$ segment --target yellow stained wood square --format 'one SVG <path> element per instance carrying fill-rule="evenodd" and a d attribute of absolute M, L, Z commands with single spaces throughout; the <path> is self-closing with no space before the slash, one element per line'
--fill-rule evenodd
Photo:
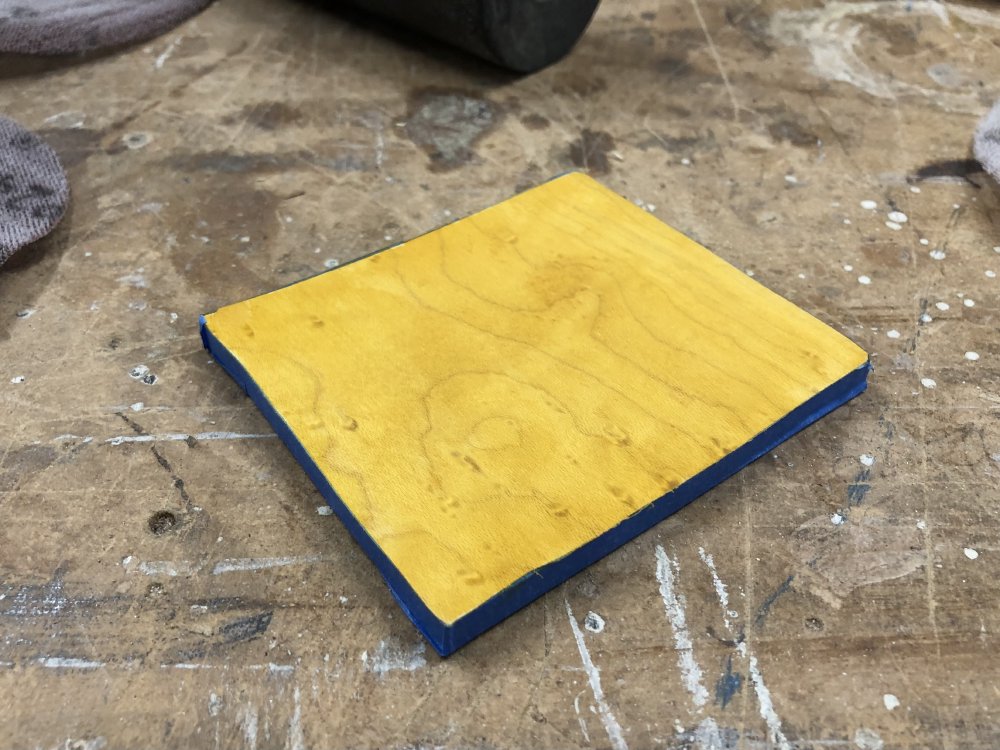
<path fill-rule="evenodd" d="M 206 329 L 250 377 L 349 511 L 436 619 L 447 625 L 469 614 L 528 574 L 573 553 L 758 436 L 798 407 L 866 364 L 868 355 L 849 340 L 644 211 L 583 175 L 573 172 L 429 234 L 288 287 L 220 310 L 206 317 Z"/>

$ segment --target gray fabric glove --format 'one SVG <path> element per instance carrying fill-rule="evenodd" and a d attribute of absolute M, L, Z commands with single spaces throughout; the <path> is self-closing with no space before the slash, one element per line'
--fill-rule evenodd
<path fill-rule="evenodd" d="M 66 176 L 54 151 L 39 138 L 7 118 L 0 116 L 0 265 L 4 262 L 19 248 L 48 234 L 63 216 L 69 199 L 69 190 Z"/>
<path fill-rule="evenodd" d="M 987 173 L 1000 183 L 1000 101 L 998 101 L 981 121 L 975 134 L 973 148 L 975 157 L 980 163 Z"/>
<path fill-rule="evenodd" d="M 69 54 L 128 44 L 154 37 L 170 29 L 209 4 L 212 0 L 0 0 L 0 51 L 28 54 Z"/>

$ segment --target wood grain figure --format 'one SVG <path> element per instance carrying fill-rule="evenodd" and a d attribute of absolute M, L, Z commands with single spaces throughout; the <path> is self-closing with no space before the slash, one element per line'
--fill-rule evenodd
<path fill-rule="evenodd" d="M 207 315 L 202 328 L 207 347 L 259 405 L 353 534 L 378 565 L 405 611 L 441 653 L 449 653 L 531 600 L 690 501 L 784 439 L 864 389 L 869 357 L 857 345 L 649 214 L 582 174 L 570 173 L 467 218 L 329 272 Z"/>

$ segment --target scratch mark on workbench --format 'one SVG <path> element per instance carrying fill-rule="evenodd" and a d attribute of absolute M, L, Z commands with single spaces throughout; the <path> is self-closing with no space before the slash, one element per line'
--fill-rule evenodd
<path fill-rule="evenodd" d="M 737 647 L 737 651 L 748 660 L 749 673 L 751 682 L 758 700 L 760 714 L 767 726 L 771 743 L 777 744 L 780 750 L 791 750 L 791 746 L 782 730 L 782 723 L 775 710 L 770 692 L 763 680 L 756 657 L 748 648 L 746 642 L 741 642 Z"/>
<path fill-rule="evenodd" d="M 794 574 L 787 577 L 765 600 L 760 606 L 754 620 L 754 627 L 762 627 L 766 618 L 770 613 L 771 608 L 778 599 L 781 596 L 789 590 L 794 579 Z"/>
<path fill-rule="evenodd" d="M 862 727 L 856 730 L 853 738 L 855 746 L 860 750 L 883 750 L 884 746 L 884 742 L 878 733 L 864 727 Z"/>
<path fill-rule="evenodd" d="M 183 37 L 179 36 L 170 42 L 162 53 L 154 60 L 154 68 L 157 70 L 161 70 L 176 48 L 178 44 L 182 41 Z"/>
<path fill-rule="evenodd" d="M 35 600 L 36 587 L 28 586 L 23 586 L 12 599 L 10 605 L 2 614 L 17 616 L 30 616 L 59 615 L 69 601 L 63 592 L 63 568 L 56 568 L 52 581 L 45 587 L 44 594 L 40 602 Z"/>
<path fill-rule="evenodd" d="M 758 703 L 760 715 L 764 720 L 768 730 L 770 742 L 777 745 L 780 750 L 793 750 L 782 730 L 782 723 L 774 707 L 772 698 L 769 690 L 764 682 L 756 656 L 752 652 L 743 636 L 740 636 L 736 646 L 736 651 L 743 659 L 747 661 L 749 674 Z M 714 560 L 710 565 L 711 555 L 705 554 L 702 558 L 712 573 L 714 581 L 718 577 L 714 565 Z M 793 576 L 789 576 L 769 601 L 777 598 L 778 593 L 786 589 L 791 582 Z M 724 620 L 727 613 L 727 599 L 720 596 L 720 605 L 724 614 Z M 730 633 L 734 638 L 738 636 L 727 623 Z"/>
<path fill-rule="evenodd" d="M 727 630 L 732 631 L 732 625 L 730 619 L 738 616 L 737 612 L 729 609 L 729 603 L 727 587 L 722 581 L 719 576 L 714 561 L 713 556 L 705 551 L 703 547 L 698 547 L 699 556 L 709 569 L 713 582 L 713 586 L 715 590 L 721 606 L 723 615 L 723 621 Z"/>
<path fill-rule="evenodd" d="M 734 120 L 738 120 L 739 112 L 740 108 L 736 98 L 720 55 L 701 12 L 698 0 L 690 0 L 697 19 L 706 39 L 710 53 L 715 63 L 733 108 Z"/>
<path fill-rule="evenodd" d="M 385 158 L 384 118 L 380 113 L 377 112 L 373 113 L 369 113 L 362 117 L 362 123 L 372 131 L 374 138 L 374 148 L 373 148 L 375 160 L 374 165 L 376 171 L 381 171 L 384 164 Z"/>
<path fill-rule="evenodd" d="M 799 563 L 795 577 L 795 588 L 814 594 L 833 608 L 840 608 L 843 598 L 856 588 L 910 575 L 927 564 L 927 549 L 920 542 L 918 530 L 908 524 L 900 524 L 897 518 L 874 513 L 850 516 L 850 522 L 832 526 L 829 515 L 824 513 L 801 525 L 793 532 L 791 550 Z"/>
<path fill-rule="evenodd" d="M 293 692 L 293 703 L 294 707 L 293 714 L 289 722 L 288 739 L 288 745 L 289 750 L 304 750 L 305 746 L 301 718 L 301 703 L 300 688 L 296 686 Z"/>
<path fill-rule="evenodd" d="M 656 575 L 660 584 L 659 590 L 673 633 L 675 649 L 685 688 L 691 694 L 693 703 L 700 709 L 708 702 L 709 694 L 703 683 L 703 673 L 694 656 L 693 645 L 687 628 L 684 596 L 676 592 L 675 570 L 680 570 L 676 560 L 669 558 L 662 546 L 657 544 L 655 551 L 657 560 Z"/>
<path fill-rule="evenodd" d="M 589 745 L 591 741 L 589 735 L 586 723 L 580 711 L 579 701 L 581 696 L 585 690 L 579 692 L 574 699 L 574 708 L 581 731 L 587 744 Z"/>
<path fill-rule="evenodd" d="M 576 620 L 568 600 L 565 601 L 569 621 L 590 686 L 593 695 L 596 702 L 600 718 L 614 750 L 629 750 L 619 724 L 606 700 L 602 686 L 598 667 L 594 664 L 586 644 L 583 633 Z"/>
<path fill-rule="evenodd" d="M 322 555 L 295 556 L 260 558 L 231 558 L 218 561 L 211 570 L 211 575 L 217 575 L 236 572 L 249 572 L 289 566 L 311 564 L 322 560 Z M 187 561 L 160 561 L 140 561 L 136 567 L 139 573 L 150 576 L 164 575 L 172 577 L 193 575 L 198 573 L 205 567 L 205 563 L 195 563 Z M 126 569 L 131 569 L 132 564 L 131 559 L 126 565 Z"/>
<path fill-rule="evenodd" d="M 936 585 L 933 561 L 934 557 L 931 536 L 931 532 L 926 523 L 921 521 L 916 525 L 922 536 L 924 555 L 924 568 L 926 579 L 926 596 L 928 612 L 928 618 L 932 633 L 937 657 L 941 657 L 940 635 L 936 617 L 937 604 L 936 599 Z M 928 515 L 929 509 L 926 498 L 924 504 L 924 516 Z"/>
<path fill-rule="evenodd" d="M 195 507 L 189 494 L 186 489 L 184 481 L 173 468 L 168 459 L 158 451 L 154 443 L 149 450 L 160 467 L 164 469 L 171 478 L 173 487 L 177 490 L 186 511 L 190 513 Z M 139 423 L 129 417 L 122 411 L 115 414 L 129 426 L 139 438 L 149 434 Z"/>
<path fill-rule="evenodd" d="M 712 555 L 699 546 L 699 556 L 709 569 L 722 613 L 724 625 L 731 636 L 742 644 L 745 634 L 741 632 L 737 635 L 730 618 L 734 619 L 739 616 L 738 612 L 729 609 L 728 589 L 719 575 Z M 736 693 L 741 690 L 743 683 L 743 675 L 739 673 L 734 673 L 732 667 L 732 656 L 730 653 L 725 662 L 725 670 L 716 683 L 715 690 L 716 701 L 724 710 Z"/>
<path fill-rule="evenodd" d="M 269 663 L 265 665 L 251 665 L 248 669 L 256 671 L 260 671 L 267 670 L 270 674 L 283 675 L 289 675 L 293 674 L 295 669 L 294 665 L 286 665 L 273 663 Z"/>
<path fill-rule="evenodd" d="M 273 612 L 269 611 L 239 618 L 219 627 L 217 633 L 225 644 L 235 643 L 252 639 L 266 632 L 273 618 Z"/>
<path fill-rule="evenodd" d="M 37 661 L 44 668 L 63 669 L 92 670 L 105 667 L 107 663 L 100 661 L 96 661 L 79 658 L 65 657 L 42 657 Z"/>
<path fill-rule="evenodd" d="M 210 716 L 214 717 L 219 715 L 224 705 L 222 698 L 216 693 L 212 691 L 209 696 L 208 707 L 208 712 Z"/>
<path fill-rule="evenodd" d="M 235 440 L 266 439 L 278 437 L 273 433 L 260 434 L 250 433 L 222 432 L 205 432 L 192 434 L 184 433 L 146 434 L 117 436 L 106 439 L 104 442 L 115 446 L 130 443 L 149 443 L 174 441 L 179 442 L 185 442 L 191 440 Z"/>
<path fill-rule="evenodd" d="M 774 708 L 774 702 L 771 696 L 771 692 L 764 683 L 764 677 L 761 673 L 757 659 L 741 635 L 736 645 L 736 652 L 746 660 L 750 676 L 750 681 L 753 686 L 762 719 L 767 726 L 768 735 L 772 744 L 776 744 L 780 750 L 792 750 L 792 747 L 781 728 L 781 720 Z M 791 584 L 792 576 L 789 576 L 768 601 L 772 602 Z M 713 581 L 719 577 L 714 564 L 708 564 L 712 556 L 707 554 L 702 557 L 712 574 Z M 719 596 L 719 602 L 725 617 L 729 599 Z M 738 635 L 727 625 L 731 634 L 734 638 Z"/>
<path fill-rule="evenodd" d="M 724 737 L 723 733 L 715 720 L 710 717 L 705 717 L 698 725 L 692 733 L 696 750 L 724 750 L 733 746 L 731 741 L 732 737 Z"/>
<path fill-rule="evenodd" d="M 257 558 L 238 558 L 221 560 L 212 568 L 212 575 L 216 575 L 233 572 L 254 571 L 294 565 L 308 564 L 320 561 L 323 558 L 319 555 L 294 556 L 283 557 Z"/>
<path fill-rule="evenodd" d="M 146 576 L 164 575 L 172 577 L 193 575 L 199 571 L 202 566 L 185 561 L 176 562 L 168 561 L 144 561 L 139 563 L 138 571 Z"/>
<path fill-rule="evenodd" d="M 70 433 L 64 433 L 53 438 L 53 442 L 61 442 L 59 443 L 79 441 L 79 445 L 83 445 L 88 444 L 93 441 L 93 436 L 81 436 Z"/>
<path fill-rule="evenodd" d="M 257 746 L 258 714 L 256 708 L 248 705 L 244 711 L 242 725 L 246 746 L 248 750 L 256 750 Z"/>
<path fill-rule="evenodd" d="M 231 667 L 227 664 L 219 664 L 187 662 L 160 663 L 160 669 L 203 670 L 213 670 L 228 671 Z M 295 665 L 285 664 L 268 663 L 266 664 L 252 664 L 242 668 L 248 671 L 267 671 L 269 674 L 281 676 L 289 676 L 294 674 L 295 669 Z"/>
<path fill-rule="evenodd" d="M 425 646 L 422 641 L 411 647 L 404 647 L 395 639 L 391 638 L 379 642 L 371 655 L 367 650 L 363 651 L 360 658 L 366 670 L 375 674 L 380 678 L 384 677 L 389 671 L 415 671 L 426 665 L 426 660 L 424 656 Z"/>

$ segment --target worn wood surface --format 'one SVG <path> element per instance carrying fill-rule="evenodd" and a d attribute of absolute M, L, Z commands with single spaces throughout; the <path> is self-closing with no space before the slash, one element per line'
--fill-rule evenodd
<path fill-rule="evenodd" d="M 0 111 L 43 133 L 69 167 L 74 203 L 58 232 L 0 269 L 2 441 L 0 471 L 0 744 L 4 747 L 310 747 L 920 748 L 991 749 L 1000 744 L 997 642 L 1000 439 L 997 192 L 967 160 L 971 131 L 996 91 L 1000 62 L 1000 11 L 991 3 L 743 3 L 607 1 L 571 58 L 537 75 L 515 80 L 456 53 L 288 0 L 223 0 L 192 21 L 146 46 L 76 62 L 0 57 Z M 297 280 L 389 242 L 418 234 L 574 166 L 583 168 L 872 351 L 876 369 L 869 392 L 444 662 L 428 651 L 350 539 L 254 408 L 200 348 L 197 314 Z"/>

